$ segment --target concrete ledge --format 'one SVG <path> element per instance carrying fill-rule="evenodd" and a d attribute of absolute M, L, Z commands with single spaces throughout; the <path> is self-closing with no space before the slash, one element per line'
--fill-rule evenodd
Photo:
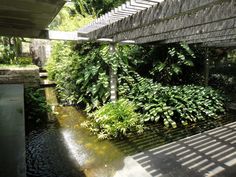
<path fill-rule="evenodd" d="M 40 83 L 39 70 L 39 68 L 35 66 L 29 67 L 1 67 L 0 65 L 0 84 L 24 84 L 25 87 L 39 87 Z"/>
<path fill-rule="evenodd" d="M 24 109 L 24 89 L 23 85 L 0 85 L 0 139 L 1 143 L 0 160 L 0 177 L 26 177 L 26 173 L 25 150 L 25 132 Z"/>

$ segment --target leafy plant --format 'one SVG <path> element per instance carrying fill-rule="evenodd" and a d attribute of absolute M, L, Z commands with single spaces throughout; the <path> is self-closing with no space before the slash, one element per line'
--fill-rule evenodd
<path fill-rule="evenodd" d="M 49 74 L 49 77 L 57 82 L 57 89 L 62 102 L 68 104 L 72 104 L 79 105 L 86 108 L 86 112 L 91 112 L 95 110 L 103 105 L 109 101 L 110 95 L 109 70 L 111 66 L 116 73 L 120 73 L 128 75 L 130 69 L 133 70 L 130 66 L 132 62 L 137 62 L 138 59 L 134 59 L 130 58 L 132 55 L 132 51 L 135 51 L 137 47 L 133 46 L 118 46 L 116 51 L 113 55 L 109 51 L 109 47 L 106 45 L 100 45 L 95 43 L 79 44 L 65 42 L 63 43 L 55 43 L 53 47 L 52 55 L 47 65 L 47 69 Z"/>
<path fill-rule="evenodd" d="M 117 7 L 123 3 L 127 2 L 126 1 L 126 0 L 93 0 L 72 0 L 75 2 L 77 11 L 81 14 L 86 14 L 86 13 L 90 14 L 94 13 L 94 11 L 98 14 L 104 14 L 110 10 L 115 7 Z"/>
<path fill-rule="evenodd" d="M 87 111 L 91 111 L 100 106 L 109 100 L 109 89 L 108 68 L 105 62 L 101 58 L 99 51 L 99 49 L 93 49 L 88 53 L 84 54 L 79 52 L 73 52 L 73 45 L 66 43 L 56 43 L 52 55 L 52 57 L 47 66 L 50 78 L 53 79 L 57 82 L 57 89 L 62 102 L 66 103 L 71 104 L 79 105 L 84 107 L 87 106 Z M 85 47 L 87 45 L 82 45 Z"/>
<path fill-rule="evenodd" d="M 130 102 L 127 100 L 121 99 L 114 103 L 109 103 L 105 105 L 96 111 L 94 113 L 90 114 L 91 120 L 83 123 L 82 125 L 85 127 L 89 128 L 93 133 L 97 134 L 99 139 L 106 139 L 117 138 L 123 136 L 127 136 L 131 133 L 142 133 L 143 131 L 143 123 L 141 120 L 140 114 L 136 113 L 135 110 L 136 109 L 134 105 Z"/>
<path fill-rule="evenodd" d="M 150 73 L 153 76 L 157 77 L 159 82 L 166 83 L 170 83 L 174 78 L 175 80 L 177 75 L 178 77 L 182 72 L 183 67 L 190 67 L 194 66 L 194 64 L 192 60 L 196 58 L 195 54 L 194 53 L 186 43 L 180 43 L 179 46 L 175 47 L 169 47 L 168 49 L 166 58 L 161 58 L 154 66 Z"/>
<path fill-rule="evenodd" d="M 165 87 L 160 84 L 155 84 L 152 80 L 143 78 L 141 77 L 137 77 L 137 81 L 131 85 L 125 84 L 120 86 L 120 92 L 122 96 L 134 102 L 138 108 L 139 112 L 143 114 L 145 121 L 163 122 L 166 127 L 172 126 L 173 128 L 177 127 L 178 122 L 184 125 L 188 124 L 190 122 L 196 122 L 197 120 L 201 120 L 211 118 L 217 118 L 221 114 L 225 112 L 224 107 L 224 97 L 221 96 L 219 92 L 214 90 L 210 88 L 206 88 L 198 86 L 189 85 L 183 86 L 167 86 Z"/>
<path fill-rule="evenodd" d="M 11 38 L 7 37 L 0 37 L 0 64 L 11 64 L 13 59 L 16 57 L 16 52 L 13 47 L 11 43 Z"/>
<path fill-rule="evenodd" d="M 34 123 L 38 123 L 46 120 L 47 116 L 47 112 L 50 112 L 51 110 L 49 106 L 48 106 L 44 95 L 43 94 L 43 90 L 34 88 L 29 88 L 25 90 L 25 106 L 26 118 L 29 120 L 33 121 Z"/>
<path fill-rule="evenodd" d="M 32 65 L 33 64 L 32 59 L 33 58 L 27 57 L 18 57 L 14 59 L 11 64 L 16 65 Z"/>

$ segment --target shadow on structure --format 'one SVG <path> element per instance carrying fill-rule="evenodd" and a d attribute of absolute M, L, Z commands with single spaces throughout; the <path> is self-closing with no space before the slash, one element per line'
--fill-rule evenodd
<path fill-rule="evenodd" d="M 143 152 L 133 156 L 134 159 L 153 176 L 158 177 L 167 177 L 171 176 L 180 177 L 186 177 L 190 176 L 199 177 L 208 176 L 227 177 L 236 176 L 236 123 L 232 123 L 221 127 L 184 139 L 156 148 Z"/>

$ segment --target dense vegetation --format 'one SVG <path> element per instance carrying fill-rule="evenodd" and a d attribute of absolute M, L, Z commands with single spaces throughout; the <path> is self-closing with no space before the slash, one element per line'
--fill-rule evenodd
<path fill-rule="evenodd" d="M 22 57 L 21 54 L 22 47 L 22 43 L 24 40 L 24 39 L 13 37 L 0 37 L 0 64 L 11 65 L 29 65 L 33 63 L 32 60 L 32 58 L 26 57 Z"/>
<path fill-rule="evenodd" d="M 47 117 L 47 113 L 51 111 L 50 107 L 47 104 L 46 99 L 44 95 L 44 91 L 42 89 L 34 88 L 28 88 L 26 89 L 25 90 L 25 111 L 26 123 L 29 124 L 35 125 L 39 123 L 43 123 L 46 121 Z"/>
<path fill-rule="evenodd" d="M 93 133 L 97 134 L 99 139 L 115 138 L 125 136 L 129 134 L 130 133 L 141 133 L 144 131 L 144 127 L 141 115 L 134 111 L 137 109 L 133 103 L 128 101 L 128 100 L 121 99 L 116 102 L 107 103 L 102 107 L 89 115 L 91 119 L 90 121 L 87 121 L 82 124 L 85 127 L 90 129 Z"/>
<path fill-rule="evenodd" d="M 225 112 L 224 105 L 224 98 L 220 92 L 209 87 L 203 87 L 204 79 L 202 63 L 204 63 L 204 51 L 200 52 L 198 46 L 189 46 L 184 43 L 170 45 L 162 47 L 158 47 L 154 45 L 135 46 L 131 45 L 127 46 L 122 46 L 116 45 L 116 53 L 109 53 L 109 45 L 94 43 L 55 42 L 53 48 L 52 56 L 47 66 L 50 78 L 57 82 L 57 88 L 60 99 L 64 104 L 76 105 L 86 110 L 89 116 L 89 120 L 83 124 L 93 132 L 97 134 L 99 138 L 112 138 L 124 136 L 137 132 L 140 133 L 144 130 L 145 122 L 161 123 L 167 127 L 175 127 L 181 124 L 185 125 L 200 120 L 206 120 L 210 118 L 216 118 Z M 80 10 L 85 9 L 92 9 L 88 6 L 93 6 L 94 1 L 89 1 L 82 7 L 80 2 L 76 7 L 80 14 L 71 8 L 64 11 L 66 20 L 56 21 L 54 28 L 62 28 L 69 31 L 68 24 L 78 18 L 81 20 L 75 25 L 80 26 L 86 22 L 90 22 L 97 14 L 97 9 L 92 13 Z M 118 80 L 118 101 L 110 103 L 110 72 L 111 68 L 117 76 Z M 94 9 L 99 8 L 97 4 Z M 71 28 L 74 30 L 74 24 Z"/>
<path fill-rule="evenodd" d="M 150 79 L 143 77 L 135 70 L 136 66 L 140 65 L 140 61 L 135 57 L 140 54 L 139 50 L 142 51 L 142 47 L 132 46 L 119 46 L 115 55 L 108 55 L 108 47 L 103 45 L 93 44 L 85 44 L 81 45 L 68 43 L 57 43 L 54 49 L 52 57 L 48 65 L 48 69 L 51 78 L 57 81 L 57 87 L 60 98 L 66 104 L 74 104 L 79 106 L 85 108 L 88 113 L 92 113 L 90 117 L 90 122 L 85 124 L 93 132 L 98 133 L 99 138 L 108 138 L 117 137 L 121 135 L 127 135 L 127 132 L 133 132 L 137 127 L 131 127 L 133 122 L 129 122 L 129 115 L 125 114 L 124 107 L 120 107 L 120 100 L 116 103 L 108 103 L 110 98 L 109 89 L 109 66 L 113 66 L 118 75 L 119 91 L 119 98 L 126 98 L 130 102 L 125 102 L 127 109 L 129 104 L 134 105 L 133 109 L 129 109 L 131 115 L 137 113 L 136 119 L 130 119 L 133 121 L 140 121 L 136 124 L 143 128 L 145 122 L 161 122 L 167 127 L 171 126 L 175 128 L 179 123 L 185 125 L 198 120 L 202 120 L 210 118 L 216 118 L 224 112 L 224 107 L 223 103 L 224 99 L 219 92 L 212 89 L 199 86 L 190 85 L 182 86 L 165 86 Z M 117 116 L 117 110 L 123 111 L 126 116 L 126 121 L 121 121 Z M 117 128 L 116 131 L 113 125 L 116 125 L 115 120 L 120 120 L 118 123 L 122 129 Z M 101 119 L 105 116 L 108 119 Z M 179 74 L 175 73 L 173 68 L 173 72 L 177 75 Z"/>
<path fill-rule="evenodd" d="M 99 16 L 111 10 L 113 9 L 111 8 L 117 7 L 122 4 L 126 2 L 126 0 L 73 0 L 76 6 L 76 10 L 80 13 L 79 14 L 85 15 L 89 14 L 91 15 L 95 13 Z"/>

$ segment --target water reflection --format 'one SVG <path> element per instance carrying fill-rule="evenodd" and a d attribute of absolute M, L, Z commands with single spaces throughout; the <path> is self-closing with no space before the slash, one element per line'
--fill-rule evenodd
<path fill-rule="evenodd" d="M 55 109 L 57 113 L 56 116 L 58 121 L 59 121 L 61 133 L 62 133 L 66 144 L 69 151 L 73 157 L 77 162 L 86 175 L 86 176 L 97 177 L 109 177 L 113 176 L 117 169 L 122 168 L 124 155 L 115 145 L 108 141 L 102 141 L 98 140 L 96 136 L 90 134 L 88 130 L 81 127 L 80 124 L 86 119 L 82 112 L 78 111 L 75 107 L 60 107 L 60 106 Z"/>
<path fill-rule="evenodd" d="M 32 132 L 27 136 L 26 152 L 27 160 L 26 158 L 27 164 L 27 176 L 30 177 L 80 177 L 84 176 L 83 174 L 71 159 L 68 153 L 66 148 L 63 143 L 63 140 L 57 128 L 53 126 L 49 126 L 44 129 L 39 129 Z"/>
<path fill-rule="evenodd" d="M 62 132 L 63 137 L 64 141 L 64 142 L 67 146 L 67 148 L 72 158 L 74 158 L 78 164 L 84 166 L 86 161 L 87 158 L 88 160 L 88 155 L 86 151 L 82 145 L 77 144 L 73 135 L 73 132 L 69 131 L 70 130 L 66 130 Z"/>

